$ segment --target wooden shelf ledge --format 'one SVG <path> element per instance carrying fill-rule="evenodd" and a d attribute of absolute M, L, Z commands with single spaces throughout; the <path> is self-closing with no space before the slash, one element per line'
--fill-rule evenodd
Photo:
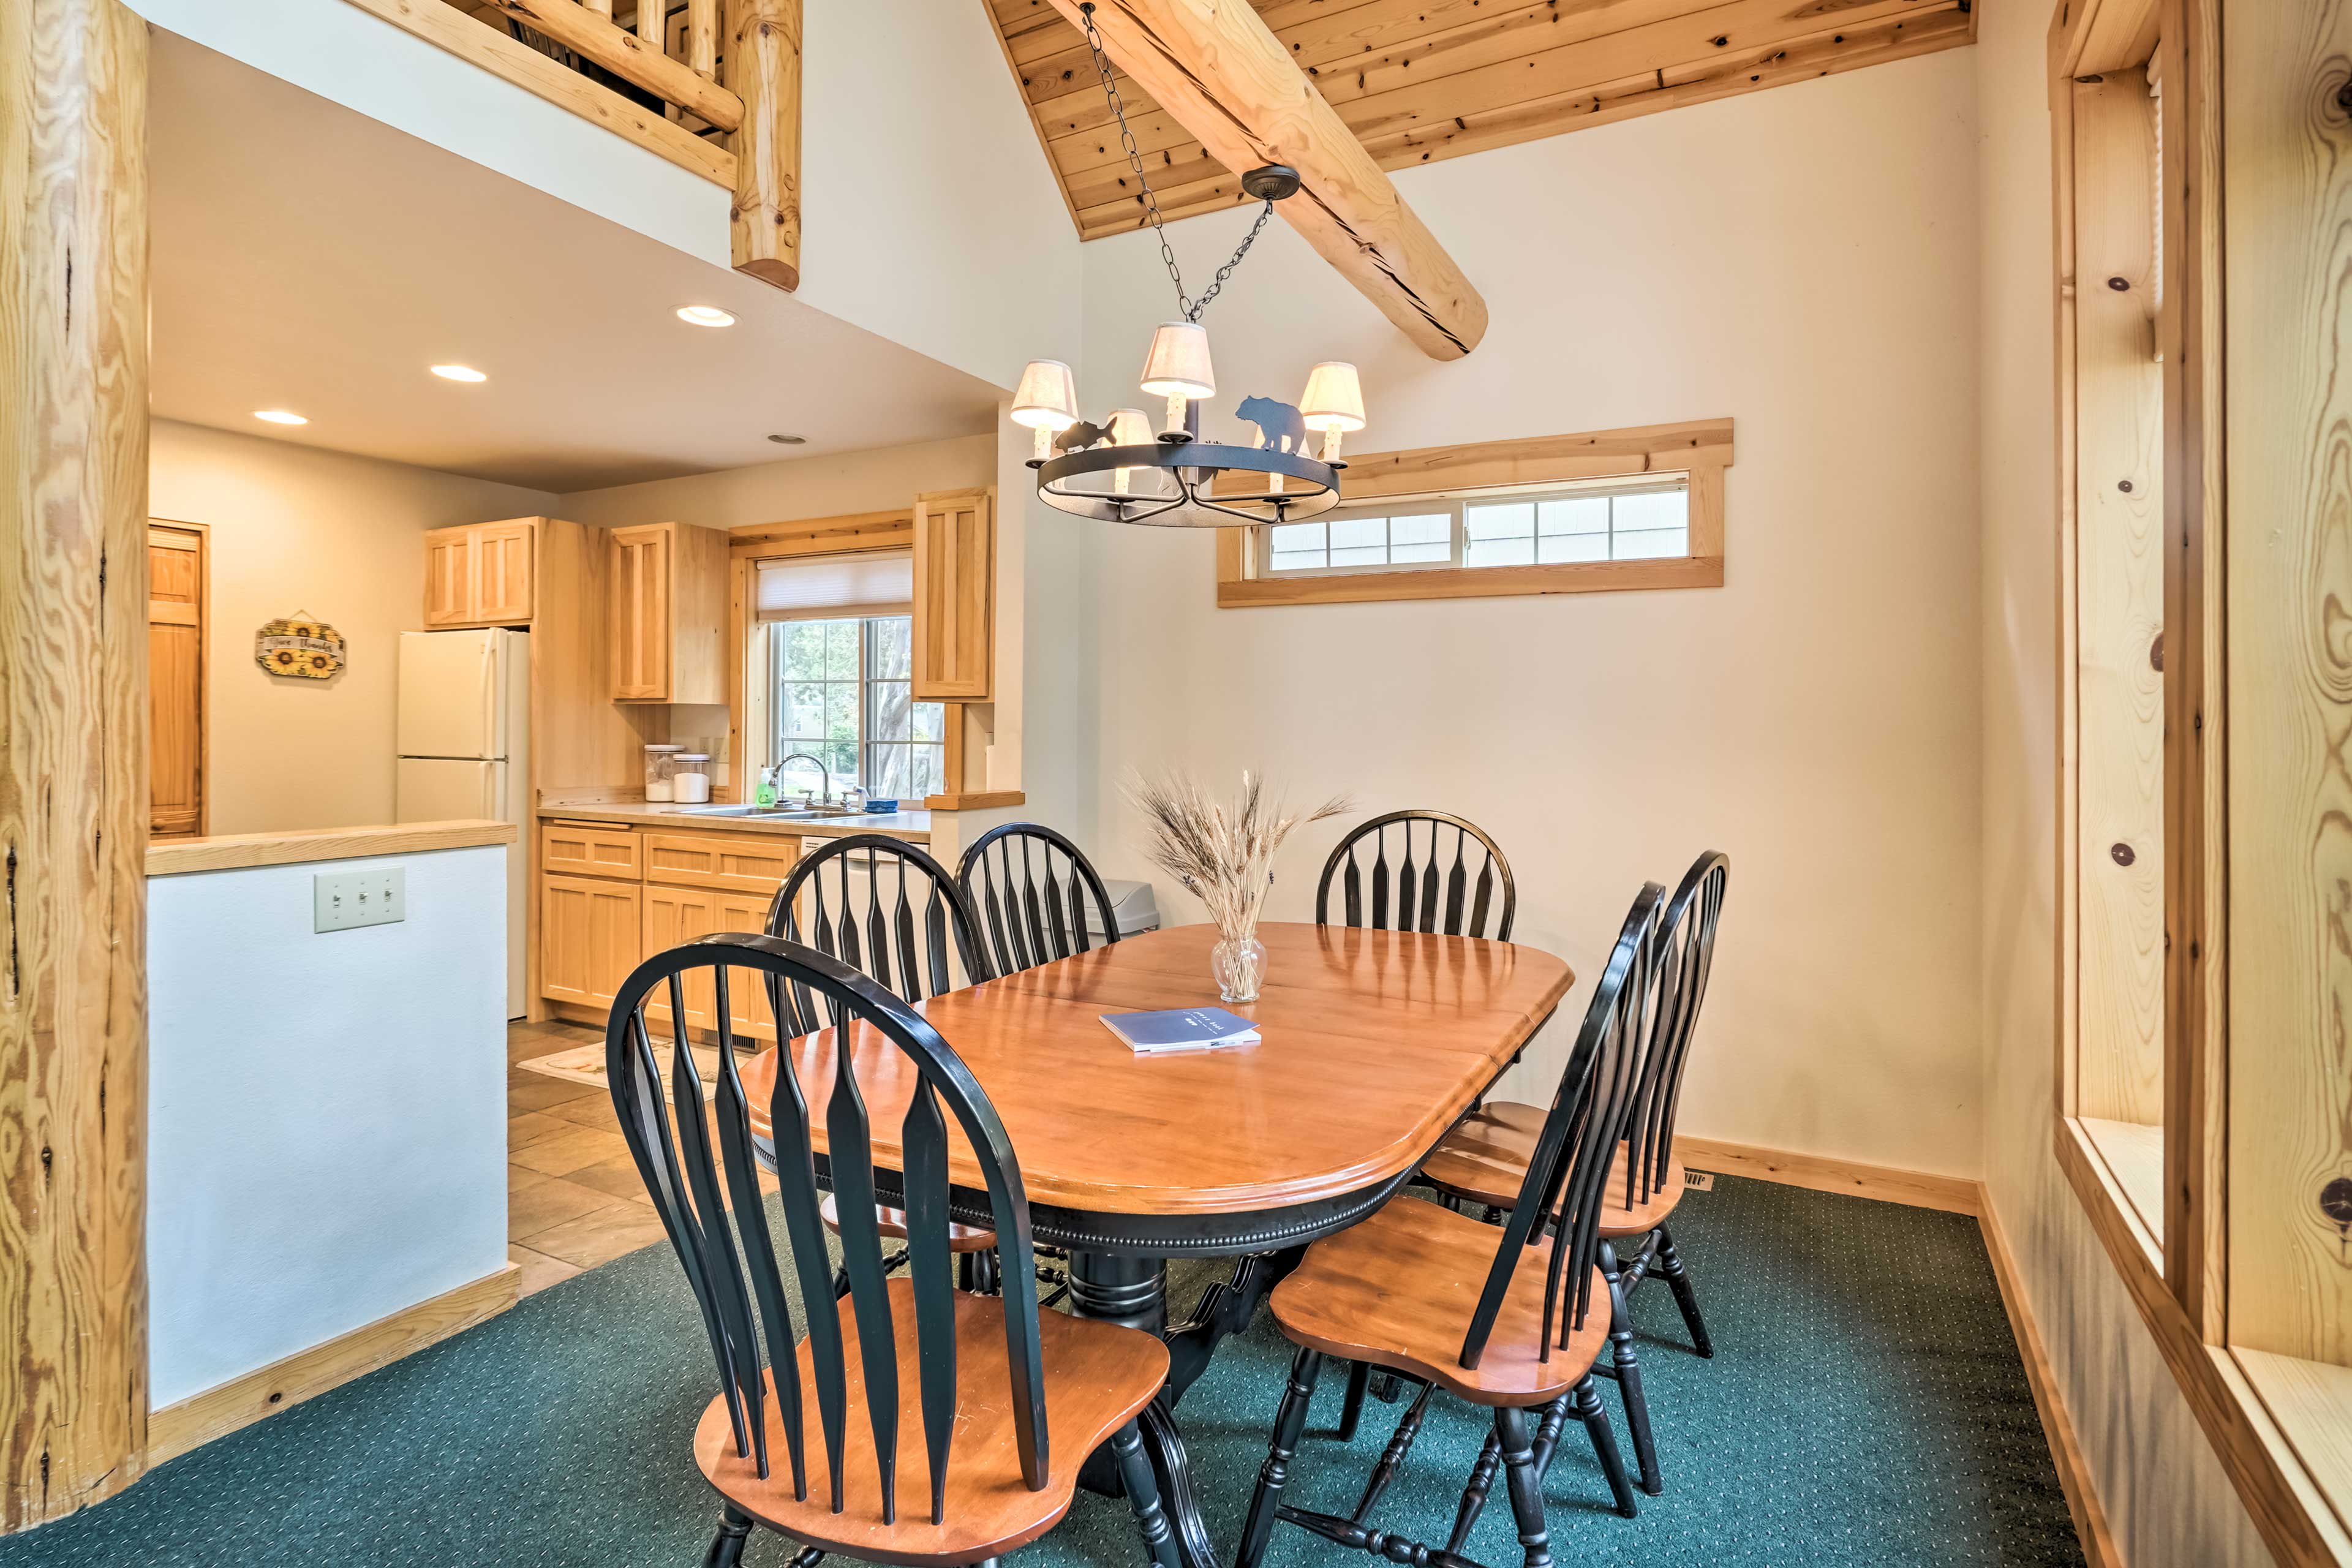
<path fill-rule="evenodd" d="M 151 842 L 144 867 L 150 878 L 196 872 L 421 852 L 514 843 L 520 832 L 514 824 L 485 819 L 461 820 L 294 832 L 221 836 Z"/>

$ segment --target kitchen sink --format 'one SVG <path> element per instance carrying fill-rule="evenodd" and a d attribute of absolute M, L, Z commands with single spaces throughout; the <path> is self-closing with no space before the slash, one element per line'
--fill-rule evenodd
<path fill-rule="evenodd" d="M 722 804 L 675 808 L 673 815 L 716 817 L 757 817 L 764 819 L 800 821 L 823 819 L 865 815 L 849 808 L 837 806 L 803 807 L 760 806 L 752 805 Z"/>

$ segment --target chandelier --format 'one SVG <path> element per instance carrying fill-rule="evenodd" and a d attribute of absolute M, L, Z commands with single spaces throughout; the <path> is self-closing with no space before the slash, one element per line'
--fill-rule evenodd
<path fill-rule="evenodd" d="M 1299 189 L 1297 173 L 1279 163 L 1255 168 L 1241 176 L 1244 191 L 1265 203 L 1248 234 L 1197 301 L 1187 294 L 1135 141 L 1087 3 L 1080 5 L 1086 34 L 1181 315 L 1156 328 L 1139 382 L 1141 391 L 1166 401 L 1159 429 L 1144 408 L 1119 407 L 1099 424 L 1081 419 L 1070 365 L 1052 359 L 1029 362 L 1021 379 L 1009 416 L 1035 432 L 1033 458 L 1040 499 L 1058 510 L 1100 521 L 1168 526 L 1223 526 L 1300 521 L 1339 504 L 1341 437 L 1365 424 L 1358 374 L 1353 364 L 1329 361 L 1314 365 L 1297 405 L 1255 395 L 1242 399 L 1235 413 L 1256 429 L 1249 446 L 1202 437 L 1201 406 L 1217 392 L 1207 332 L 1198 320 L 1250 249 L 1278 202 Z M 1320 451 L 1307 452 L 1309 430 L 1321 434 Z"/>

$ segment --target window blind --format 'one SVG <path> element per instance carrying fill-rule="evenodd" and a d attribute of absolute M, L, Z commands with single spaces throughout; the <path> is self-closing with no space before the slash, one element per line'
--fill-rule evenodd
<path fill-rule="evenodd" d="M 911 553 L 869 552 L 829 557 L 759 561 L 754 586 L 756 618 L 763 622 L 910 614 L 912 600 Z"/>

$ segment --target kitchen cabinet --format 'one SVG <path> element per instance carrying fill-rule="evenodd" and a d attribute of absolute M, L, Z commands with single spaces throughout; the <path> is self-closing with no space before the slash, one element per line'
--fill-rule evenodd
<path fill-rule="evenodd" d="M 610 536 L 612 696 L 619 702 L 724 704 L 729 700 L 721 643 L 725 617 L 730 542 L 726 533 L 671 521 L 611 530 Z"/>
<path fill-rule="evenodd" d="M 543 997 L 568 1009 L 563 1016 L 603 1022 L 622 981 L 646 956 L 716 931 L 763 931 L 770 901 L 800 855 L 802 839 L 792 836 L 691 831 L 637 831 L 626 825 L 549 821 L 541 826 L 541 988 Z M 771 1042 L 776 1035 L 763 985 L 754 971 L 731 972 L 729 1000 L 733 1033 L 739 1037 Z M 715 984 L 702 975 L 685 984 L 686 1022 L 694 1030 L 716 1030 Z M 670 1012 L 666 990 L 650 999 L 646 1015 L 656 1026 L 668 1027 Z"/>
<path fill-rule="evenodd" d="M 599 1010 L 610 1009 L 620 985 L 639 961 L 641 942 L 641 889 L 635 883 L 543 873 L 540 879 L 541 994 L 549 1000 Z"/>
<path fill-rule="evenodd" d="M 994 542 L 992 492 L 983 489 L 919 495 L 913 523 L 913 698 L 923 700 L 986 701 L 991 698 L 992 675 Z"/>
<path fill-rule="evenodd" d="M 427 531 L 424 620 L 426 629 L 520 625 L 531 620 L 535 612 L 537 519 L 521 519 L 440 529 Z"/>

